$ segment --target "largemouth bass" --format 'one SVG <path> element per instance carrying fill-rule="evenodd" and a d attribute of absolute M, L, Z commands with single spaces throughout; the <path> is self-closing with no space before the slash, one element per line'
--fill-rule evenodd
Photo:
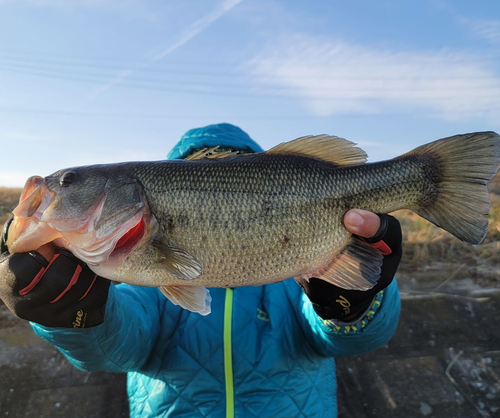
<path fill-rule="evenodd" d="M 210 295 L 206 287 L 233 287 L 273 283 L 293 277 L 299 281 L 316 277 L 347 289 L 368 290 L 376 284 L 382 261 L 380 252 L 350 234 L 342 224 L 343 216 L 351 207 L 384 213 L 407 208 L 464 241 L 477 246 L 486 234 L 490 204 L 486 183 L 497 171 L 500 160 L 500 137 L 494 131 L 448 137 L 425 145 L 392 160 L 366 164 L 366 153 L 349 141 L 326 135 L 303 137 L 277 146 L 265 152 L 220 158 L 208 158 L 208 153 L 201 153 L 190 161 L 180 160 L 85 166 L 60 170 L 46 177 L 34 176 L 27 180 L 8 235 L 10 252 L 32 251 L 51 241 L 69 250 L 88 264 L 95 273 L 111 280 L 143 286 L 156 286 L 175 304 L 204 315 L 210 312 Z"/>

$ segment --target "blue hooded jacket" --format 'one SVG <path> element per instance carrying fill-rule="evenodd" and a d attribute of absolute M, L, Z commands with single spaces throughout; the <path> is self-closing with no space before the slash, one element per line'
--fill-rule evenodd
<path fill-rule="evenodd" d="M 371 351 L 385 344 L 395 332 L 400 312 L 400 300 L 396 281 L 377 295 L 371 307 L 357 324 L 341 325 L 319 318 L 308 299 L 292 278 L 283 282 L 256 287 L 243 287 L 232 289 L 211 288 L 212 313 L 206 316 L 190 312 L 170 303 L 156 288 L 144 288 L 123 284 L 110 286 L 104 323 L 93 328 L 81 329 L 50 328 L 32 324 L 36 333 L 61 351 L 79 369 L 91 371 L 126 372 L 131 417 L 333 417 L 337 415 L 335 357 Z M 261 152 L 261 148 L 243 131 L 228 124 L 217 124 L 187 132 L 170 153 L 168 158 L 183 158 L 194 149 L 218 145 Z"/>

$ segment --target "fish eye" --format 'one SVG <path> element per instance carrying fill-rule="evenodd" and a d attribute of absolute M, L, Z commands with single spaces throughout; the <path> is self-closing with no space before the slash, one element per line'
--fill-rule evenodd
<path fill-rule="evenodd" d="M 70 172 L 66 172 L 61 176 L 60 181 L 59 183 L 61 187 L 67 187 L 75 181 L 77 177 L 75 172 L 69 171 Z"/>

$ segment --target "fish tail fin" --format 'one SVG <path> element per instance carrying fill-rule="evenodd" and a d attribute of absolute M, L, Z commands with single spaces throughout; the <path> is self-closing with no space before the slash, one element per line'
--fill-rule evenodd
<path fill-rule="evenodd" d="M 424 199 L 419 202 L 418 206 L 410 208 L 424 218 L 449 232 L 458 238 L 470 244 L 476 245 L 480 243 L 486 235 L 488 222 L 486 216 L 489 212 L 491 203 L 486 184 L 497 172 L 500 161 L 500 136 L 494 132 L 480 132 L 444 138 L 419 147 L 404 156 L 428 160 L 432 183 L 428 184 Z"/>

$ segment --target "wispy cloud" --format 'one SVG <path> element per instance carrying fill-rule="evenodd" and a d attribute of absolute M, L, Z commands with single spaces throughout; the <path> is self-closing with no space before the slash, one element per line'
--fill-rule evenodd
<path fill-rule="evenodd" d="M 128 7 L 141 5 L 140 0 L 63 0 L 0 0 L 0 4 L 19 3 L 24 3 L 35 6 L 44 7 L 48 7 L 64 9 L 75 8 L 104 9 L 122 9 Z"/>
<path fill-rule="evenodd" d="M 463 16 L 458 18 L 459 22 L 464 25 L 472 31 L 475 35 L 479 37 L 487 40 L 496 44 L 500 44 L 500 20 L 488 19 L 475 19 Z"/>
<path fill-rule="evenodd" d="M 28 134 L 30 133 L 16 132 L 0 132 L 0 138 L 1 138 L 7 142 L 16 141 L 36 142 L 41 141 L 48 141 L 51 139 L 44 137 L 42 137 L 38 135 Z"/>
<path fill-rule="evenodd" d="M 65 12 L 80 13 L 85 11 L 97 13 L 106 12 L 113 13 L 124 17 L 128 21 L 136 19 L 151 21 L 157 20 L 157 13 L 154 9 L 150 7 L 149 2 L 145 2 L 140 0 L 0 0 L 0 6 L 17 5 L 27 4 L 30 9 L 39 8 L 61 10 Z"/>
<path fill-rule="evenodd" d="M 267 93 L 274 91 L 279 95 L 301 97 L 314 114 L 325 116 L 347 112 L 372 113 L 418 109 L 442 118 L 453 119 L 479 115 L 489 117 L 500 117 L 500 78 L 477 57 L 463 52 L 422 52 L 379 50 L 327 39 L 295 35 L 269 45 L 248 62 L 248 70 L 255 78 L 256 86 Z"/>
<path fill-rule="evenodd" d="M 212 11 L 200 19 L 191 24 L 183 32 L 182 31 L 177 39 L 161 49 L 161 52 L 155 54 L 144 63 L 143 69 L 150 67 L 154 63 L 160 60 L 183 46 L 196 36 L 202 32 L 213 23 L 224 15 L 244 0 L 224 0 Z M 88 96 L 88 99 L 93 100 L 100 94 L 125 80 L 136 71 L 129 69 L 124 69 L 112 80 L 107 84 L 102 86 Z"/>

